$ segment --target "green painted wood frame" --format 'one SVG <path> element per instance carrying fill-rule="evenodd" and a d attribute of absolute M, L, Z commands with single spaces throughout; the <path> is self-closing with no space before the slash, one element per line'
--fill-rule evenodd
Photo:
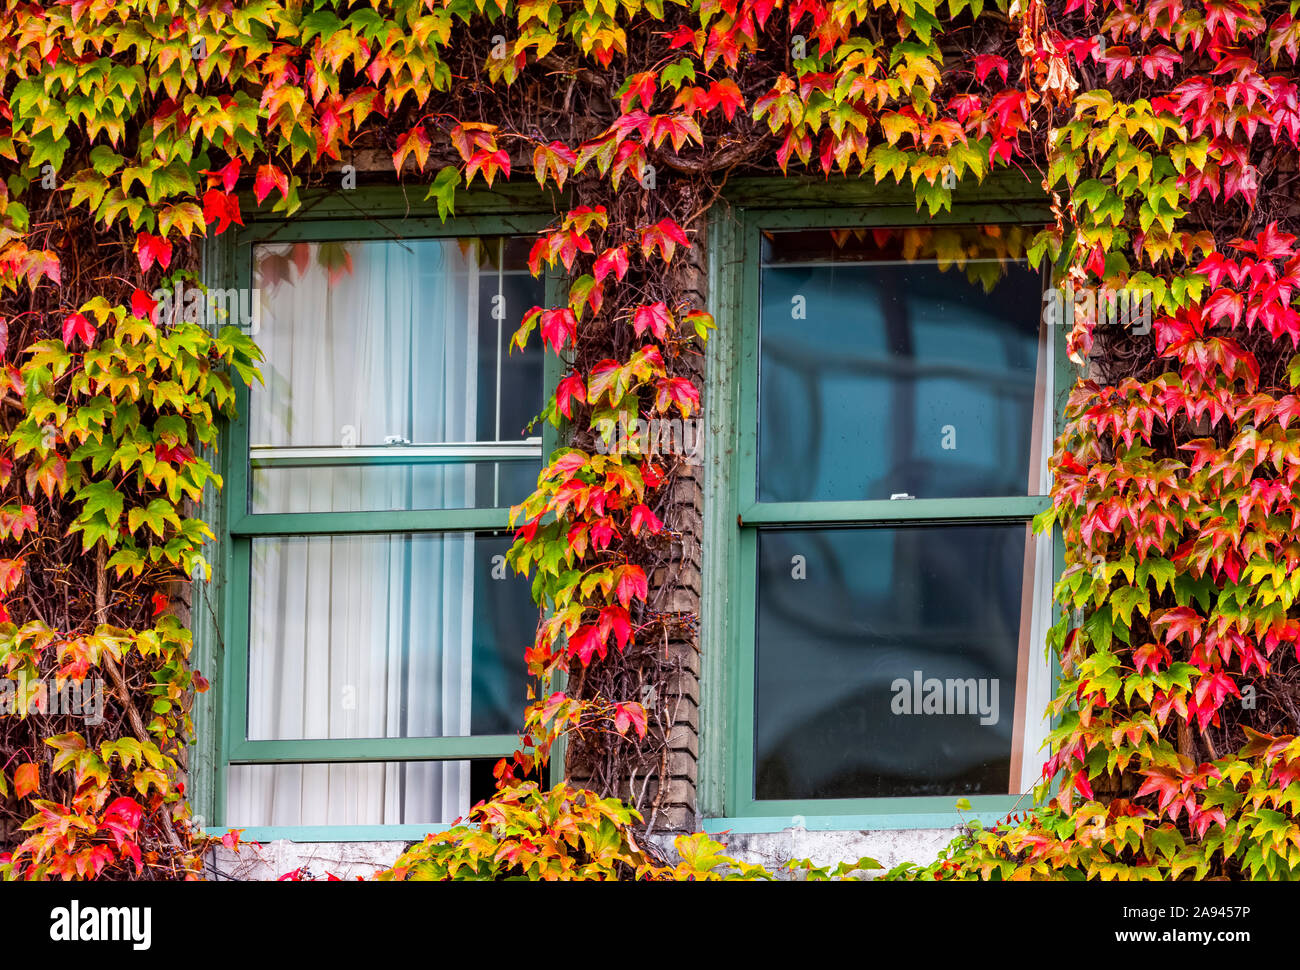
<path fill-rule="evenodd" d="M 268 741 L 247 739 L 250 549 L 253 538 L 265 536 L 484 531 L 505 530 L 509 508 L 318 513 L 250 513 L 249 508 L 248 388 L 236 381 L 238 416 L 222 427 L 216 465 L 225 477 L 222 491 L 206 495 L 202 512 L 219 538 L 210 582 L 194 582 L 195 667 L 209 674 L 213 687 L 199 698 L 195 708 L 196 752 L 191 761 L 191 801 L 206 830 L 225 831 L 225 785 L 228 765 L 462 759 L 508 756 L 519 745 L 517 735 L 454 737 Z M 330 241 L 532 234 L 552 223 L 558 199 L 525 186 L 500 185 L 494 192 L 463 192 L 457 195 L 457 216 L 441 221 L 431 203 L 418 202 L 401 187 L 316 192 L 304 196 L 302 209 L 290 219 L 273 214 L 253 214 L 240 232 L 209 240 L 204 249 L 203 282 L 207 287 L 251 287 L 253 245 L 266 242 Z M 243 830 L 245 840 L 288 839 L 298 841 L 411 840 L 448 827 L 444 825 L 260 826 Z M 550 393 L 566 365 L 555 354 L 545 355 L 544 393 Z M 546 272 L 546 302 L 552 305 L 565 299 L 561 275 Z M 560 435 L 548 424 L 542 424 L 542 456 L 550 455 Z M 352 464 L 383 464 L 386 456 L 352 456 Z M 552 778 L 563 774 L 561 751 L 552 758 Z M 251 197 L 243 197 L 243 211 L 257 213 Z"/>
<path fill-rule="evenodd" d="M 965 814 L 956 811 L 956 797 L 926 797 L 757 801 L 753 796 L 754 641 L 757 528 L 760 524 L 958 521 L 1025 522 L 1050 503 L 1046 496 L 805 503 L 762 503 L 756 502 L 759 250 L 762 230 L 776 229 L 1051 222 L 1050 212 L 1040 187 L 1014 172 L 989 178 L 980 186 L 958 186 L 951 212 L 932 217 L 915 209 L 914 197 L 907 186 L 876 186 L 860 181 L 740 180 L 730 184 L 723 203 L 714 207 L 708 230 L 710 308 L 719 322 L 708 346 L 705 410 L 711 450 L 706 459 L 704 507 L 704 578 L 701 611 L 702 668 L 699 809 L 707 831 L 776 832 L 798 823 L 809 829 L 842 830 L 952 827 L 975 818 L 988 825 L 1012 810 L 1027 807 L 1023 796 L 975 796 Z M 1065 354 L 1063 327 L 1053 333 L 1053 425 L 1058 435 L 1074 371 Z M 1059 528 L 1052 537 L 1056 578 L 1064 567 Z M 1049 661 L 1052 683 L 1059 674 L 1054 658 Z"/>

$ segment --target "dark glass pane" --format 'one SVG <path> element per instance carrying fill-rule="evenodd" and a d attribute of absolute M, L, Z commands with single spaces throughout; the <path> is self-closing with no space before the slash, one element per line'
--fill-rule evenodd
<path fill-rule="evenodd" d="M 972 227 L 968 229 L 826 230 L 769 233 L 764 239 L 761 278 L 761 320 L 758 497 L 761 502 L 885 499 L 900 493 L 921 498 L 1022 495 L 1037 491 L 1043 428 L 1034 419 L 1046 409 L 1047 347 L 1040 339 L 1041 278 L 1018 255 L 1024 230 L 1014 227 Z"/>
<path fill-rule="evenodd" d="M 758 550 L 755 758 L 757 799 L 802 799 L 1007 793 L 1011 788 L 1017 668 L 1023 645 L 1021 616 L 1027 529 L 1026 524 L 760 530 Z"/>
<path fill-rule="evenodd" d="M 478 412 L 477 438 L 481 441 L 514 440 L 541 433 L 538 427 L 527 428 L 541 410 L 539 401 L 543 378 L 543 358 L 538 340 L 531 341 L 527 352 L 510 351 L 510 340 L 528 308 L 545 303 L 541 281 L 535 279 L 523 268 L 497 273 L 487 271 L 479 276 L 479 304 L 490 308 L 489 320 L 478 328 L 479 349 L 477 354 L 478 376 L 477 382 L 480 389 L 494 388 L 500 391 L 492 403 L 484 401 Z"/>
<path fill-rule="evenodd" d="M 515 734 L 522 728 L 527 686 L 525 651 L 534 641 L 539 614 L 531 596 L 531 583 L 527 577 L 515 573 L 505 562 L 506 553 L 513 543 L 513 536 L 504 534 L 477 537 L 474 566 L 479 575 L 474 603 L 471 720 L 471 734 Z"/>
<path fill-rule="evenodd" d="M 514 733 L 520 728 L 526 700 L 525 649 L 533 640 L 537 617 L 528 581 L 505 565 L 510 535 L 438 534 L 258 538 L 252 541 L 248 710 L 248 738 L 256 740 L 459 736 Z"/>

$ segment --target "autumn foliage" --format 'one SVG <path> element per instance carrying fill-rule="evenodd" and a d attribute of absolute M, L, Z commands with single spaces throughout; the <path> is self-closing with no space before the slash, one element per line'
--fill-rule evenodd
<path fill-rule="evenodd" d="M 1041 183 L 1056 218 L 1026 249 L 1072 287 L 1140 288 L 1154 294 L 1155 322 L 1147 335 L 1080 317 L 1068 339 L 1079 376 L 1053 460 L 1053 506 L 1039 524 L 1059 527 L 1067 550 L 1051 643 L 1062 668 L 1040 803 L 904 875 L 923 878 L 1289 878 L 1300 874 L 1300 571 L 1300 404 L 1300 212 L 1296 205 L 1300 10 L 1285 0 L 402 0 L 392 2 L 119 0 L 0 2 L 0 392 L 0 675 L 13 681 L 107 685 L 106 720 L 95 729 L 37 706 L 0 716 L 0 871 L 4 878 L 198 878 L 203 840 L 190 830 L 184 796 L 192 699 L 207 683 L 189 664 L 190 635 L 171 610 L 172 597 L 208 569 L 198 502 L 221 481 L 208 461 L 235 382 L 256 380 L 257 348 L 240 333 L 161 316 L 149 293 L 180 281 L 197 286 L 200 239 L 239 227 L 249 206 L 292 215 L 362 153 L 392 161 L 371 180 L 399 180 L 446 218 L 471 190 L 534 178 L 557 208 L 529 255 L 531 270 L 563 269 L 568 299 L 524 313 L 513 343 L 540 342 L 565 368 L 543 416 L 565 432 L 531 496 L 514 510 L 513 567 L 532 576 L 542 620 L 522 662 L 543 685 L 521 726 L 519 751 L 497 767 L 502 791 L 463 825 L 408 853 L 389 878 L 687 878 L 764 874 L 721 856 L 709 839 L 679 842 L 683 869 L 647 854 L 635 834 L 658 805 L 623 790 L 628 775 L 659 776 L 672 720 L 663 643 L 694 636 L 695 617 L 666 609 L 654 580 L 674 553 L 674 460 L 601 452 L 596 437 L 612 422 L 700 413 L 702 346 L 715 322 L 683 282 L 720 188 L 735 174 L 863 179 L 910 185 L 918 207 L 937 216 L 992 171 L 1015 168 Z M 595 790 L 539 790 L 531 780 L 561 738 Z"/>

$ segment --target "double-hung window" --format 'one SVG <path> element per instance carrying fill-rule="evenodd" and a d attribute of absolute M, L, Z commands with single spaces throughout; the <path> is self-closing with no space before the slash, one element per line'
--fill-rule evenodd
<path fill-rule="evenodd" d="M 223 826 L 345 837 L 350 833 L 410 834 L 453 822 L 493 789 L 493 763 L 516 748 L 527 692 L 523 652 L 534 636 L 536 616 L 528 583 L 506 566 L 508 508 L 533 491 L 544 448 L 538 416 L 549 379 L 540 350 L 509 352 L 512 326 L 530 306 L 546 303 L 548 281 L 530 276 L 526 255 L 544 215 L 456 219 L 315 219 L 251 225 L 236 244 L 232 274 L 249 310 L 244 321 L 264 353 L 263 382 L 240 394 L 239 416 L 227 433 L 225 601 L 224 753 L 215 809 Z"/>
<path fill-rule="evenodd" d="M 848 817 L 867 816 L 853 827 L 946 825 L 961 797 L 987 813 L 1006 810 L 1038 781 L 1049 675 L 1044 652 L 1054 568 L 1050 537 L 1034 535 L 1029 520 L 1047 504 L 1059 335 L 1043 323 L 1044 281 L 1025 259 L 1026 246 L 1046 215 L 1040 205 L 1006 205 L 961 209 L 934 221 L 906 206 L 745 209 L 732 224 L 740 268 L 733 370 L 735 448 L 726 489 L 732 499 L 727 560 L 712 567 L 728 571 L 730 711 L 726 744 L 725 814 L 734 818 Z"/>

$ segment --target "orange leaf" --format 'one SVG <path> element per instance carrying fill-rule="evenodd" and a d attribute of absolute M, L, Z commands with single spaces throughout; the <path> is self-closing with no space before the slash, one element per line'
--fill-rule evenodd
<path fill-rule="evenodd" d="M 16 796 L 20 798 L 39 791 L 39 766 L 34 763 L 24 763 L 17 768 L 14 775 Z"/>

